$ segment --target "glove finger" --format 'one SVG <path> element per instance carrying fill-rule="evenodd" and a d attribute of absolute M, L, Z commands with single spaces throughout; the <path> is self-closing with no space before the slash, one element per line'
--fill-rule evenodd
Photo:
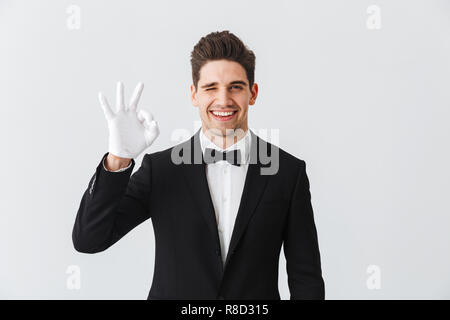
<path fill-rule="evenodd" d="M 129 110 L 135 110 L 137 109 L 137 105 L 140 99 L 144 86 L 145 85 L 141 82 L 139 82 L 135 89 L 131 99 L 130 100 Z"/>
<path fill-rule="evenodd" d="M 112 119 L 114 116 L 114 114 L 110 107 L 110 106 L 105 96 L 100 92 L 99 91 L 98 97 L 100 104 L 102 108 L 106 118 L 108 121 Z"/>
<path fill-rule="evenodd" d="M 118 83 L 117 81 L 116 92 L 116 106 L 117 112 L 120 112 L 121 110 L 126 111 L 125 109 L 124 96 L 124 87 L 123 83 L 119 81 Z"/>
<path fill-rule="evenodd" d="M 140 123 L 143 123 L 144 121 L 144 119 L 142 115 L 142 110 L 141 110 L 137 112 L 137 117 Z"/>
<path fill-rule="evenodd" d="M 154 133 L 159 133 L 159 127 L 157 121 L 153 120 L 152 120 L 149 125 L 148 127 L 148 131 L 149 130 Z"/>
<path fill-rule="evenodd" d="M 159 128 L 157 122 L 154 120 L 152 120 L 148 126 L 145 131 L 145 135 L 147 146 L 151 145 L 155 139 L 159 136 Z"/>
<path fill-rule="evenodd" d="M 139 119 L 139 114 L 142 119 L 142 122 L 147 129 L 153 119 L 153 115 L 146 110 L 142 109 L 138 112 L 138 117 Z"/>

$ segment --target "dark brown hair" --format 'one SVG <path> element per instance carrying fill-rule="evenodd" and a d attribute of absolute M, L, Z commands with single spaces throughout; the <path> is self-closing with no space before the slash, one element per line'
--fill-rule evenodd
<path fill-rule="evenodd" d="M 254 80 L 255 58 L 253 51 L 249 50 L 239 38 L 227 30 L 219 32 L 212 32 L 200 39 L 191 53 L 191 60 L 193 84 L 197 90 L 197 87 L 200 75 L 200 70 L 203 65 L 212 60 L 219 60 L 224 59 L 237 62 L 245 69 L 251 91 Z"/>

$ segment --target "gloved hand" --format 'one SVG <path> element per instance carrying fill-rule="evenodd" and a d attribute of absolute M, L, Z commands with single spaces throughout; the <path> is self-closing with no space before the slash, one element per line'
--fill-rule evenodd
<path fill-rule="evenodd" d="M 152 114 L 145 110 L 141 110 L 137 111 L 137 106 L 144 87 L 143 83 L 139 83 L 136 87 L 128 107 L 124 104 L 124 87 L 122 82 L 118 82 L 116 96 L 116 114 L 112 111 L 106 98 L 100 91 L 99 94 L 99 100 L 108 123 L 109 135 L 109 153 L 121 158 L 135 158 L 140 154 L 148 147 L 152 144 L 159 134 L 158 124 L 153 118 Z"/>

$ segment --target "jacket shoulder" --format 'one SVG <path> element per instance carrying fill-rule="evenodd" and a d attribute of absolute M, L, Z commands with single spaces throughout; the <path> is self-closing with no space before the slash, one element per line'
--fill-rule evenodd
<path fill-rule="evenodd" d="M 306 166 L 306 162 L 302 159 L 288 152 L 280 147 L 268 142 L 263 139 L 259 137 L 260 143 L 264 143 L 268 145 L 266 150 L 273 150 L 278 152 L 280 167 L 284 167 L 292 169 L 295 168 L 301 169 L 305 167 Z"/>
<path fill-rule="evenodd" d="M 161 162 L 167 163 L 171 158 L 173 149 L 181 147 L 185 145 L 189 144 L 190 140 L 189 139 L 187 140 L 182 142 L 178 144 L 162 150 L 150 153 L 146 153 L 144 156 L 143 161 L 151 161 L 157 163 L 163 161 Z"/>

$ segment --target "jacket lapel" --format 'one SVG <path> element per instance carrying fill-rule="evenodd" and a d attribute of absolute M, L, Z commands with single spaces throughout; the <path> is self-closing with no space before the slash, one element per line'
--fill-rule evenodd
<path fill-rule="evenodd" d="M 182 152 L 186 151 L 190 152 L 190 164 L 183 164 L 183 172 L 192 195 L 200 210 L 200 213 L 205 220 L 209 230 L 210 230 L 218 249 L 220 249 L 220 243 L 215 212 L 208 184 L 206 173 L 206 165 L 202 160 L 202 152 L 199 138 L 200 128 L 194 136 L 188 141 L 185 144 L 182 148 Z"/>
<path fill-rule="evenodd" d="M 241 238 L 251 218 L 255 211 L 256 207 L 260 200 L 267 183 L 268 175 L 261 175 L 261 168 L 265 166 L 261 163 L 259 155 L 259 148 L 262 142 L 250 129 L 251 137 L 250 160 L 238 211 L 236 218 L 224 267 L 225 270 L 233 253 L 238 245 Z"/>
<path fill-rule="evenodd" d="M 268 175 L 261 175 L 261 168 L 266 166 L 260 162 L 259 150 L 261 143 L 267 143 L 263 141 L 250 130 L 252 136 L 250 152 L 250 161 L 238 210 L 223 271 L 228 264 L 231 256 L 236 248 L 260 200 L 267 183 Z M 206 164 L 202 161 L 202 152 L 199 138 L 200 128 L 190 140 L 185 142 L 182 148 L 182 152 L 188 150 L 190 153 L 191 164 L 184 164 L 183 172 L 194 199 L 198 205 L 201 214 L 205 220 L 218 248 L 220 248 L 220 242 L 215 212 L 208 184 L 206 173 Z"/>

